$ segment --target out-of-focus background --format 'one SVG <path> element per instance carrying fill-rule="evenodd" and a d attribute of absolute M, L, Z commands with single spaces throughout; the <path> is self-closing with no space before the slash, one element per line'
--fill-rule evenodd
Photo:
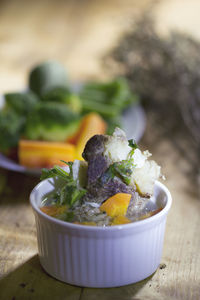
<path fill-rule="evenodd" d="M 26 76 L 27 72 L 34 64 L 47 59 L 55 59 L 61 61 L 70 71 L 71 77 L 77 79 L 85 79 L 93 77 L 105 76 L 102 71 L 100 58 L 116 41 L 120 33 L 128 26 L 130 18 L 142 10 L 150 1 L 126 1 L 99 1 L 93 0 L 85 1 L 56 1 L 40 0 L 32 1 L 19 0 L 17 1 L 1 1 L 0 18 L 1 64 L 0 79 L 1 77 L 1 91 L 24 87 L 26 84 Z"/>
<path fill-rule="evenodd" d="M 199 90 L 200 80 L 200 21 L 199 17 L 200 5 L 199 0 L 163 0 L 159 1 L 143 0 L 36 0 L 32 1 L 22 0 L 0 0 L 0 94 L 15 91 L 21 91 L 27 88 L 28 73 L 34 65 L 47 60 L 55 60 L 64 65 L 72 82 L 86 82 L 90 80 L 107 80 L 119 75 L 125 76 L 132 90 L 138 94 L 147 119 L 144 135 L 139 143 L 142 149 L 149 149 L 153 154 L 153 158 L 162 166 L 163 174 L 167 177 L 166 184 L 173 195 L 173 205 L 168 220 L 162 261 L 164 265 L 147 281 L 119 289 L 99 290 L 86 289 L 82 290 L 58 282 L 50 278 L 42 271 L 38 262 L 34 220 L 28 201 L 29 193 L 39 179 L 28 175 L 0 169 L 0 242 L 0 277 L 0 293 L 6 299 L 47 299 L 51 295 L 53 299 L 66 299 L 66 294 L 71 299 L 141 299 L 199 299 L 200 274 L 199 269 L 200 260 L 199 215 L 200 210 L 199 191 L 200 115 L 200 94 Z"/>
<path fill-rule="evenodd" d="M 131 22 L 137 18 L 141 13 L 147 10 L 154 4 L 154 16 L 159 29 L 163 33 L 167 33 L 169 29 L 174 28 L 191 33 L 194 36 L 200 38 L 199 29 L 199 2 L 195 0 L 188 1 L 184 0 L 155 1 L 149 0 L 135 1 L 137 0 L 101 0 L 65 1 L 41 0 L 29 1 L 21 0 L 9 1 L 1 0 L 0 5 L 0 60 L 1 64 L 0 73 L 0 92 L 23 88 L 26 84 L 26 76 L 28 71 L 34 64 L 47 59 L 55 59 L 64 63 L 70 74 L 73 79 L 83 80 L 96 77 L 106 77 L 105 71 L 102 70 L 101 58 L 117 41 L 122 32 L 130 27 Z"/>

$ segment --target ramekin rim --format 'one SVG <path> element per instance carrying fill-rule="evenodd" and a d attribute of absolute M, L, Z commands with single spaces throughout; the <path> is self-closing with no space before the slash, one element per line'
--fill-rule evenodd
<path fill-rule="evenodd" d="M 30 194 L 30 203 L 34 211 L 43 218 L 50 222 L 64 227 L 65 228 L 76 230 L 95 231 L 119 231 L 131 228 L 136 228 L 146 224 L 151 223 L 157 219 L 161 218 L 164 215 L 168 213 L 172 204 L 172 197 L 170 192 L 168 188 L 162 183 L 158 181 L 155 182 L 155 185 L 158 185 L 160 189 L 164 191 L 167 197 L 167 202 L 165 206 L 161 211 L 154 215 L 146 219 L 133 222 L 128 224 L 124 224 L 111 226 L 96 226 L 86 225 L 76 224 L 60 220 L 49 216 L 40 210 L 38 206 L 36 205 L 33 197 L 36 190 L 40 188 L 41 184 L 42 185 L 50 179 L 45 179 L 36 185 L 33 189 Z"/>

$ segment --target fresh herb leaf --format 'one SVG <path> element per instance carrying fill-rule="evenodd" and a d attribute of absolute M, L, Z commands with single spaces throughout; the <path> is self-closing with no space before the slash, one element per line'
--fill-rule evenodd
<path fill-rule="evenodd" d="M 42 180 L 53 177 L 57 176 L 55 173 L 53 169 L 49 169 L 51 170 L 44 168 L 42 169 L 42 173 L 40 177 L 40 180 Z"/>
<path fill-rule="evenodd" d="M 130 184 L 131 176 L 134 166 L 133 161 L 133 159 L 128 159 L 130 160 L 122 160 L 121 162 L 117 162 L 113 164 L 113 167 L 115 171 L 116 175 L 116 176 L 121 177 L 121 178 L 125 184 L 126 183 L 127 185 Z"/>
<path fill-rule="evenodd" d="M 55 166 L 54 168 L 55 172 L 57 175 L 57 176 L 62 177 L 65 179 L 69 177 L 70 176 L 69 173 L 60 167 L 59 166 Z"/>
<path fill-rule="evenodd" d="M 101 182 L 105 184 L 105 183 L 116 176 L 120 178 L 126 185 L 130 184 L 132 171 L 133 171 L 134 167 L 133 159 L 128 159 L 130 160 L 121 160 L 123 161 L 113 163 L 103 175 L 101 179 Z"/>
<path fill-rule="evenodd" d="M 136 144 L 135 140 L 131 139 L 127 141 L 129 142 L 128 143 L 129 145 L 132 149 L 129 154 L 130 159 L 133 155 L 135 150 L 136 149 L 138 148 L 137 142 Z"/>
<path fill-rule="evenodd" d="M 62 162 L 69 166 L 69 165 L 72 166 L 73 164 L 73 162 L 67 162 L 63 160 L 59 160 Z"/>
<path fill-rule="evenodd" d="M 138 146 L 136 142 L 134 141 L 136 140 L 130 139 L 128 141 L 129 146 L 134 150 L 137 148 L 138 148 Z"/>
<path fill-rule="evenodd" d="M 64 170 L 60 167 L 59 166 L 55 166 L 51 169 L 42 168 L 44 169 L 42 169 L 42 173 L 40 179 L 43 180 L 49 178 L 57 177 L 61 177 L 65 179 L 67 179 L 69 177 L 69 173 Z"/>
<path fill-rule="evenodd" d="M 72 206 L 76 203 L 77 204 L 86 193 L 87 191 L 84 189 L 79 189 L 76 187 L 71 186 L 71 189 L 68 191 L 71 192 L 70 202 L 69 205 Z"/>
<path fill-rule="evenodd" d="M 73 162 L 67 162 L 63 160 L 60 160 L 63 162 L 68 165 L 68 166 L 70 170 L 70 172 L 69 173 L 72 178 L 73 178 L 73 172 L 72 165 L 73 167 Z"/>
<path fill-rule="evenodd" d="M 86 193 L 87 191 L 84 189 L 82 189 L 78 188 L 76 182 L 73 180 L 72 180 L 65 184 L 61 190 L 60 195 L 60 203 L 61 205 L 66 204 L 70 207 L 71 207 L 78 203 L 81 199 Z"/>
<path fill-rule="evenodd" d="M 62 162 L 63 162 L 68 165 L 70 170 L 68 172 L 64 170 L 60 167 L 59 166 L 55 166 L 51 169 L 42 169 L 42 171 L 41 180 L 54 177 L 59 177 L 65 180 L 65 183 L 59 191 L 59 205 L 67 204 L 70 208 L 71 207 L 78 203 L 81 199 L 86 193 L 86 189 L 82 189 L 77 186 L 77 182 L 73 179 L 73 172 L 72 165 L 73 167 L 73 162 L 66 162 L 62 160 Z"/>

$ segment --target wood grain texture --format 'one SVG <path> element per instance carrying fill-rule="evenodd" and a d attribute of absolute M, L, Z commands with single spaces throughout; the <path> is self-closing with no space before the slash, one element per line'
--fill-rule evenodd
<path fill-rule="evenodd" d="M 38 181 L 38 179 L 0 169 L 0 299 L 23 299 L 79 299 L 83 300 L 102 299 L 169 300 L 200 300 L 200 202 L 195 186 L 190 179 L 190 164 L 177 149 L 171 136 L 165 135 L 159 126 L 153 123 L 151 114 L 148 114 L 148 126 L 140 145 L 144 149 L 149 149 L 153 154 L 153 158 L 160 163 L 167 178 L 166 183 L 173 196 L 173 205 L 168 217 L 162 261 L 167 266 L 163 269 L 159 269 L 149 278 L 139 283 L 123 287 L 110 289 L 93 289 L 74 287 L 55 280 L 46 274 L 42 269 L 38 261 L 34 219 L 28 200 L 30 191 Z M 21 0 L 17 1 L 0 1 L 0 92 L 16 89 L 20 89 L 26 86 L 26 75 L 29 68 L 35 63 L 44 59 L 58 59 L 68 68 L 73 78 L 84 80 L 91 78 L 101 78 L 106 76 L 102 70 L 100 57 L 115 43 L 119 35 L 127 26 L 127 20 L 141 11 L 151 1 L 133 1 L 129 0 L 75 1 L 30 1 Z M 173 8 L 172 2 L 162 1 L 161 12 L 163 23 L 169 20 L 163 12 L 165 7 L 172 7 L 166 10 L 169 16 Z M 198 1 L 191 0 L 191 4 L 198 8 Z M 179 0 L 175 0 L 174 3 L 180 4 Z"/>

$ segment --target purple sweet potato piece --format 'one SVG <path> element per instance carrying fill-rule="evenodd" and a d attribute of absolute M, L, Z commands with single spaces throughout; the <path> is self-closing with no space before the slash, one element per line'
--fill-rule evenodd
<path fill-rule="evenodd" d="M 108 137 L 104 135 L 94 135 L 93 137 L 89 139 L 85 146 L 84 150 L 82 154 L 82 156 L 85 160 L 89 162 L 89 161 L 93 159 L 98 155 L 103 155 L 104 149 L 105 149 L 104 146 L 106 141 Z"/>
<path fill-rule="evenodd" d="M 95 158 L 91 159 L 88 164 L 88 170 L 87 174 L 88 180 L 88 185 L 91 185 L 93 183 L 105 172 L 109 165 L 108 166 L 108 162 L 105 157 L 100 154 L 98 154 Z"/>
<path fill-rule="evenodd" d="M 104 144 L 107 139 L 107 137 L 103 135 L 95 135 L 87 142 L 84 150 L 82 155 L 84 159 L 88 162 L 88 171 L 87 175 L 88 179 L 88 185 L 90 185 L 93 183 L 105 172 L 109 165 L 108 159 L 107 158 L 103 156 L 104 148 Z"/>

